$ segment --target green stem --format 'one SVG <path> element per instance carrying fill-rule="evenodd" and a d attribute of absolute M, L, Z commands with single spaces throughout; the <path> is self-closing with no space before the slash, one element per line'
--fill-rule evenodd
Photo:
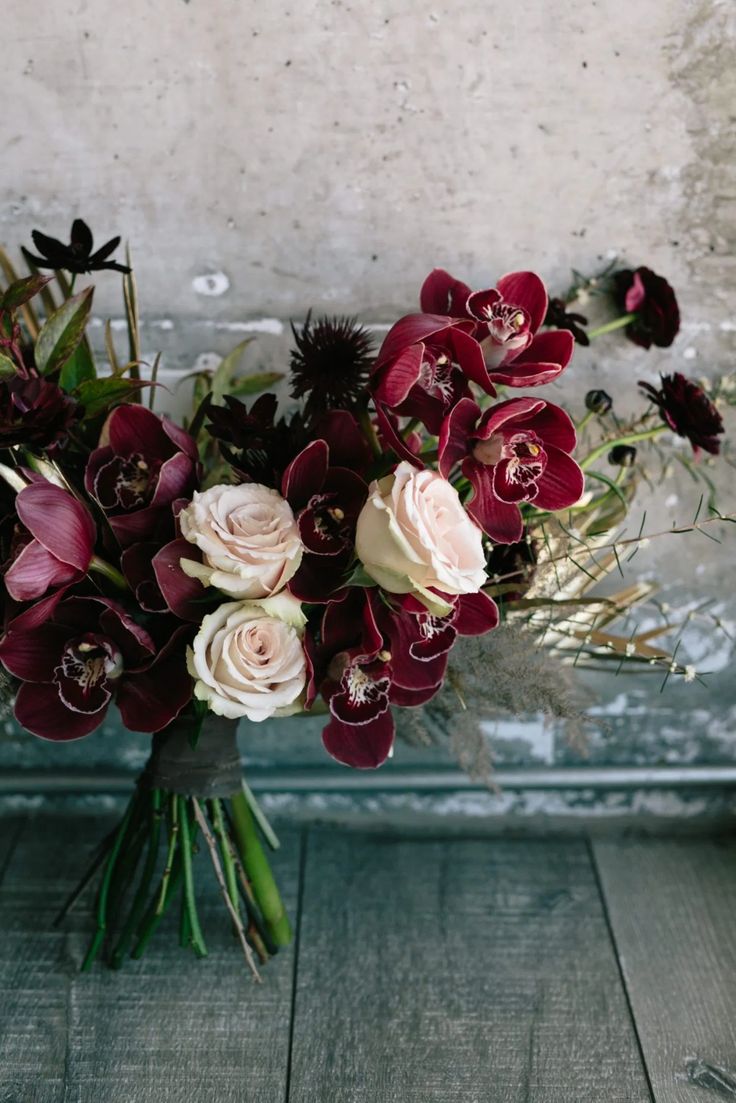
<path fill-rule="evenodd" d="M 179 808 L 179 818 L 181 834 L 181 849 L 184 877 L 184 891 L 191 932 L 191 940 L 196 953 L 201 957 L 206 956 L 207 952 L 196 909 L 192 861 L 192 839 L 187 812 L 187 798 L 180 794 L 178 798 Z"/>
<path fill-rule="evenodd" d="M 230 808 L 235 838 L 242 863 L 270 937 L 277 946 L 287 946 L 292 937 L 291 926 L 265 854 L 258 837 L 255 821 L 245 796 L 242 790 L 230 796 Z"/>
<path fill-rule="evenodd" d="M 586 469 L 600 457 L 616 446 L 630 444 L 652 439 L 668 429 L 667 425 L 659 425 L 652 428 L 623 435 L 612 440 L 604 442 L 591 451 L 580 463 L 581 468 Z"/>
<path fill-rule="evenodd" d="M 171 875 L 178 838 L 179 827 L 178 818 L 178 803 L 175 794 L 172 794 L 170 800 L 170 822 L 169 843 L 166 857 L 166 861 L 155 911 L 159 916 L 164 912 L 169 883 Z"/>
<path fill-rule="evenodd" d="M 94 571 L 101 574 L 114 584 L 118 589 L 125 590 L 129 589 L 128 583 L 120 571 L 104 560 L 97 556 L 93 556 L 90 562 L 89 567 L 90 571 Z"/>
<path fill-rule="evenodd" d="M 631 312 L 623 315 L 611 321 L 592 330 L 588 330 L 588 338 L 592 339 L 628 326 L 631 322 L 637 318 L 637 312 Z"/>
<path fill-rule="evenodd" d="M 107 902 L 110 883 L 118 856 L 136 804 L 137 798 L 137 792 L 131 799 L 116 834 L 105 868 L 97 902 L 97 928 L 82 965 L 80 971 L 88 971 L 93 963 L 105 938 L 107 923 Z"/>
<path fill-rule="evenodd" d="M 230 900 L 236 912 L 240 914 L 238 889 L 236 871 L 226 834 L 221 804 L 219 799 L 215 798 L 210 803 L 214 827 L 219 843 L 222 860 L 223 871 Z"/>
<path fill-rule="evenodd" d="M 382 449 L 371 420 L 369 411 L 367 406 L 361 409 L 358 415 L 359 424 L 375 458 L 381 458 L 383 454 Z"/>
<path fill-rule="evenodd" d="M 147 855 L 140 882 L 132 907 L 111 958 L 111 967 L 120 968 L 127 949 L 142 915 L 151 881 L 154 873 L 157 859 L 161 826 L 161 791 L 154 788 L 151 792 L 151 803 L 149 815 L 149 834 Z"/>
<path fill-rule="evenodd" d="M 580 433 L 587 425 L 594 416 L 594 411 L 588 410 L 583 416 L 580 420 L 575 426 L 577 433 Z"/>

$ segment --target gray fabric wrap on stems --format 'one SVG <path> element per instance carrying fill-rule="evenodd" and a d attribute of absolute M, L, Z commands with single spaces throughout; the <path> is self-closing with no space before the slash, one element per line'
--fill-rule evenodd
<path fill-rule="evenodd" d="M 153 735 L 151 754 L 141 779 L 143 786 L 203 799 L 228 797 L 241 789 L 242 770 L 236 736 L 238 721 L 210 714 L 205 718 L 195 748 L 191 744 L 191 738 L 197 724 L 194 717 L 186 716 L 178 718 L 166 729 Z"/>

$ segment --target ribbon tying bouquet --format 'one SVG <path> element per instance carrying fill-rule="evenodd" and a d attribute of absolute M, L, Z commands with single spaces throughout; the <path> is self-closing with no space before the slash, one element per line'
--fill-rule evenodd
<path fill-rule="evenodd" d="M 308 319 L 294 335 L 286 408 L 266 388 L 273 377 L 253 377 L 243 390 L 263 393 L 248 405 L 239 398 L 229 362 L 195 380 L 196 407 L 184 426 L 157 412 L 156 363 L 142 380 L 136 287 L 129 266 L 111 260 L 119 238 L 94 251 L 92 234 L 78 219 L 68 245 L 34 232 L 38 255 L 25 252 L 31 275 L 19 278 L 3 254 L 6 288 L 0 296 L 0 414 L 3 628 L 0 650 L 19 724 L 41 739 L 64 741 L 88 736 L 115 704 L 127 730 L 153 733 L 150 759 L 117 829 L 103 842 L 83 884 L 97 876 L 97 924 L 83 967 L 89 967 L 106 944 L 111 965 L 142 954 L 163 916 L 177 903 L 182 943 L 206 955 L 193 862 L 195 849 L 207 850 L 233 927 L 252 970 L 290 939 L 290 926 L 265 856 L 273 834 L 242 777 L 235 736 L 238 721 L 323 713 L 325 751 L 349 767 L 376 768 L 393 752 L 396 712 L 430 703 L 446 683 L 454 710 L 468 709 L 459 680 L 447 672 L 457 642 L 474 637 L 482 661 L 484 637 L 519 623 L 529 649 L 547 648 L 572 661 L 640 663 L 689 678 L 694 674 L 656 644 L 656 634 L 616 636 L 610 623 L 649 595 L 640 585 L 603 599 L 589 593 L 594 582 L 620 567 L 619 552 L 638 539 L 615 536 L 636 487 L 636 445 L 673 432 L 689 441 L 694 453 L 718 454 L 722 416 L 701 386 L 676 373 L 643 387 L 641 415 L 628 425 L 610 419 L 611 398 L 590 390 L 576 422 L 545 390 L 568 367 L 576 341 L 587 343 L 586 317 L 568 310 L 582 290 L 550 302 L 542 280 L 531 272 L 513 272 L 476 292 L 441 269 L 431 273 L 421 290 L 420 311 L 396 322 L 376 353 L 370 333 L 348 319 Z M 675 297 L 666 281 L 645 268 L 607 273 L 600 282 L 623 312 L 597 333 L 619 329 L 644 348 L 671 344 L 680 322 Z M 122 271 L 129 340 L 128 359 L 121 360 L 108 327 L 104 369 L 98 369 L 87 332 L 93 288 L 73 293 L 76 277 L 102 269 Z M 599 439 L 581 451 L 577 438 L 595 425 Z M 690 528 L 725 519 L 714 509 Z"/>

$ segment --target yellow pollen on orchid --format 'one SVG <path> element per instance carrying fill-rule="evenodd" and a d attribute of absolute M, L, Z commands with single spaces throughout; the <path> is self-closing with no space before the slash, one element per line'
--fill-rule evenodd
<path fill-rule="evenodd" d="M 516 329 L 521 329 L 524 323 L 524 315 L 520 312 L 513 316 L 512 323 Z"/>
<path fill-rule="evenodd" d="M 391 662 L 392 655 L 390 651 L 384 649 L 378 652 L 377 657 L 381 662 L 386 663 Z"/>
<path fill-rule="evenodd" d="M 541 451 L 541 447 L 533 443 L 529 443 L 527 447 L 530 455 L 536 457 Z"/>
<path fill-rule="evenodd" d="M 331 517 L 338 522 L 344 520 L 345 516 L 344 512 L 341 508 L 337 507 L 333 507 L 329 512 Z"/>

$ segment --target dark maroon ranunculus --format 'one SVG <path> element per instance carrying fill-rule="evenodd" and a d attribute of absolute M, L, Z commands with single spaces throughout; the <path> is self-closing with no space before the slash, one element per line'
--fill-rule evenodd
<path fill-rule="evenodd" d="M 441 313 L 449 312 L 456 317 L 473 320 L 472 336 L 480 345 L 490 383 L 512 386 L 533 386 L 546 383 L 558 377 L 570 361 L 574 347 L 573 335 L 566 329 L 538 332 L 547 315 L 548 297 L 544 283 L 536 273 L 525 271 L 510 273 L 500 278 L 494 288 L 475 292 L 442 269 L 435 269 L 426 279 L 421 291 L 420 302 L 423 311 Z M 486 392 L 493 394 L 493 390 L 485 385 Z"/>
<path fill-rule="evenodd" d="M 101 445 L 90 455 L 85 475 L 86 490 L 102 507 L 121 546 L 125 547 L 150 538 L 161 521 L 170 519 L 172 505 L 177 499 L 190 497 L 197 486 L 198 456 L 195 442 L 187 433 L 165 417 L 160 417 L 140 404 L 127 404 L 114 409 L 103 431 Z"/>
<path fill-rule="evenodd" d="M 68 586 L 84 578 L 92 558 L 96 536 L 95 524 L 87 508 L 69 492 L 44 480 L 37 480 L 19 491 L 16 500 L 17 517 L 25 529 L 21 548 L 16 554 L 4 577 L 6 589 L 15 601 L 23 602 L 40 598 L 49 590 Z"/>
<path fill-rule="evenodd" d="M 668 281 L 643 265 L 635 270 L 622 270 L 614 274 L 614 294 L 621 310 L 637 315 L 625 329 L 627 337 L 636 344 L 648 350 L 652 344 L 659 347 L 670 347 L 680 328 L 680 313 L 675 293 Z"/>
<path fill-rule="evenodd" d="M 322 603 L 333 599 L 344 584 L 347 572 L 354 555 L 355 526 L 368 492 L 366 482 L 352 469 L 330 465 L 330 448 L 325 440 L 319 439 L 309 444 L 292 462 L 284 473 L 281 491 L 294 511 L 304 549 L 301 565 L 289 584 L 290 591 L 303 602 Z"/>
<path fill-rule="evenodd" d="M 0 381 L 0 448 L 9 448 L 20 444 L 27 448 L 46 449 L 65 440 L 68 430 L 77 413 L 77 404 L 53 382 L 37 377 L 24 378 L 17 376 Z"/>
<path fill-rule="evenodd" d="M 22 681 L 15 702 L 15 717 L 20 725 L 42 738 L 57 741 L 73 740 L 91 733 L 104 719 L 110 704 L 115 697 L 125 724 L 130 730 L 157 731 L 169 724 L 191 698 L 191 680 L 186 673 L 181 633 L 174 633 L 167 645 L 158 652 L 150 634 L 134 622 L 118 604 L 102 597 L 72 597 L 47 605 L 48 614 L 41 621 L 36 606 L 12 620 L 0 642 L 0 659 L 9 672 Z"/>
<path fill-rule="evenodd" d="M 473 496 L 466 504 L 467 511 L 493 540 L 500 543 L 514 543 L 521 539 L 524 528 L 518 504 L 531 501 L 539 509 L 554 511 L 566 508 L 578 501 L 584 490 L 584 474 L 569 454 L 576 445 L 576 433 L 570 417 L 559 407 L 540 399 L 522 397 L 499 403 L 482 413 L 474 400 L 463 399 L 444 422 L 439 443 L 439 464 L 441 473 L 448 479 L 458 463 L 473 488 Z"/>
<path fill-rule="evenodd" d="M 718 436 L 724 432 L 722 417 L 713 403 L 696 383 L 679 373 L 661 376 L 661 387 L 657 389 L 647 382 L 640 382 L 639 386 L 658 407 L 665 423 L 677 434 L 689 440 L 696 456 L 703 450 L 715 455 L 721 450 Z"/>

